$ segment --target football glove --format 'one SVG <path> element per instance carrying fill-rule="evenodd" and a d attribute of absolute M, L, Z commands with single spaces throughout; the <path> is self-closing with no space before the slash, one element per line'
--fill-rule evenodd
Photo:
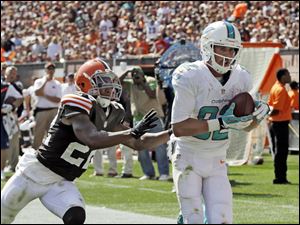
<path fill-rule="evenodd" d="M 13 106 L 10 104 L 3 104 L 1 109 L 1 113 L 6 114 L 12 111 L 13 110 Z"/>
<path fill-rule="evenodd" d="M 157 112 L 153 109 L 151 109 L 143 118 L 139 123 L 132 128 L 130 133 L 134 138 L 138 139 L 147 132 L 151 129 L 155 127 L 156 125 L 157 124 L 153 124 L 157 119 L 158 121 L 158 117 L 156 117 Z"/>
<path fill-rule="evenodd" d="M 236 117 L 234 114 L 235 103 L 232 103 L 228 109 L 226 111 L 219 119 L 220 127 L 221 129 L 228 128 L 232 129 L 241 130 L 247 127 L 252 123 L 253 119 L 253 115 L 244 116 L 240 117 Z"/>
<path fill-rule="evenodd" d="M 255 107 L 256 109 L 252 114 L 258 122 L 261 122 L 265 117 L 269 113 L 270 109 L 267 103 L 266 103 L 262 101 L 254 101 L 255 103 Z"/>

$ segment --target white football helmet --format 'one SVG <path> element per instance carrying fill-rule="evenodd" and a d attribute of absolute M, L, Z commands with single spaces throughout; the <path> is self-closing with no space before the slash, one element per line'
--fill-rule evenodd
<path fill-rule="evenodd" d="M 204 29 L 201 38 L 201 48 L 200 48 L 203 60 L 219 73 L 223 74 L 232 69 L 234 65 L 236 65 L 239 59 L 242 46 L 241 43 L 241 37 L 239 32 L 237 28 L 231 23 L 223 21 L 219 21 L 210 24 Z M 232 58 L 221 55 L 214 52 L 214 46 L 222 46 L 234 48 L 236 52 L 235 56 Z M 215 55 L 223 58 L 223 62 L 222 65 L 218 64 L 215 60 Z M 225 66 L 225 59 L 230 60 L 230 64 L 227 66 Z"/>

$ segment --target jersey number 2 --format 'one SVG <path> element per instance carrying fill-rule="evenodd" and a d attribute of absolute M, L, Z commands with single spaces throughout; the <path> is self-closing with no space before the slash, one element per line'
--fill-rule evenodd
<path fill-rule="evenodd" d="M 199 120 L 206 119 L 216 119 L 219 111 L 219 107 L 215 106 L 204 106 L 199 110 L 198 117 Z M 197 135 L 193 136 L 195 137 L 202 140 L 207 140 L 210 138 L 215 141 L 228 139 L 228 131 L 212 131 L 214 132 L 209 132 L 202 134 Z M 222 110 L 221 108 L 220 114 L 221 116 L 224 112 L 225 110 L 225 106 Z"/>
<path fill-rule="evenodd" d="M 64 153 L 62 154 L 61 158 L 63 159 L 71 164 L 78 166 L 76 167 L 81 167 L 81 164 L 82 166 L 83 169 L 87 169 L 92 156 L 95 154 L 95 151 L 91 151 L 91 152 L 83 165 L 82 164 L 84 161 L 86 159 L 82 158 L 78 157 L 79 158 L 72 157 L 72 154 L 76 151 L 78 151 L 85 154 L 86 153 L 90 151 L 89 147 L 86 146 L 78 143 L 77 142 L 74 142 L 70 143 Z"/>

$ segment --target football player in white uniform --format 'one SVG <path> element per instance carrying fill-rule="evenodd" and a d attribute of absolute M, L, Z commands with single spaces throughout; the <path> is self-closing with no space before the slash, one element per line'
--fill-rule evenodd
<path fill-rule="evenodd" d="M 252 86 L 251 75 L 238 64 L 241 47 L 241 40 L 239 31 L 233 24 L 219 20 L 207 26 L 204 30 L 201 39 L 201 52 L 204 60 L 191 63 L 185 63 L 181 65 L 174 71 L 172 83 L 174 88 L 175 94 L 173 105 L 171 122 L 174 134 L 171 138 L 174 152 L 172 156 L 173 172 L 173 178 L 184 223 L 193 224 L 203 222 L 203 216 L 202 197 L 205 205 L 208 223 L 216 224 L 225 223 L 232 223 L 232 191 L 227 175 L 225 161 L 226 153 L 229 143 L 228 129 L 251 130 L 265 117 L 269 110 L 268 105 L 262 102 L 256 101 L 256 109 L 252 115 L 237 117 L 233 115 L 235 104 L 231 104 L 229 108 L 225 107 L 234 96 L 242 92 L 249 92 Z M 208 129 L 207 133 L 202 132 L 204 126 Z"/>
<path fill-rule="evenodd" d="M 77 85 L 81 92 L 64 96 L 61 101 L 59 110 L 49 129 L 47 137 L 37 151 L 25 153 L 20 160 L 16 172 L 6 184 L 1 192 L 1 224 L 11 223 L 20 210 L 33 200 L 39 198 L 45 207 L 62 219 L 65 224 L 80 224 L 85 222 L 85 206 L 84 201 L 73 181 L 85 172 L 95 149 L 101 149 L 122 143 L 136 150 L 151 149 L 169 140 L 170 132 L 166 131 L 151 134 L 146 132 L 153 127 L 156 120 L 155 111 L 150 111 L 134 128 L 125 127 L 122 122 L 125 113 L 123 107 L 115 101 L 120 97 L 122 89 L 118 77 L 111 71 L 106 63 L 99 59 L 94 59 L 83 64 L 76 73 L 75 80 Z"/>

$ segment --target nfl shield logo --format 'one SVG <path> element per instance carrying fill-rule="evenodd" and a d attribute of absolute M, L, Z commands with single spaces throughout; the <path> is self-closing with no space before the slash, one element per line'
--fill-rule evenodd
<path fill-rule="evenodd" d="M 222 95 L 225 94 L 225 89 L 221 89 L 221 93 Z"/>

